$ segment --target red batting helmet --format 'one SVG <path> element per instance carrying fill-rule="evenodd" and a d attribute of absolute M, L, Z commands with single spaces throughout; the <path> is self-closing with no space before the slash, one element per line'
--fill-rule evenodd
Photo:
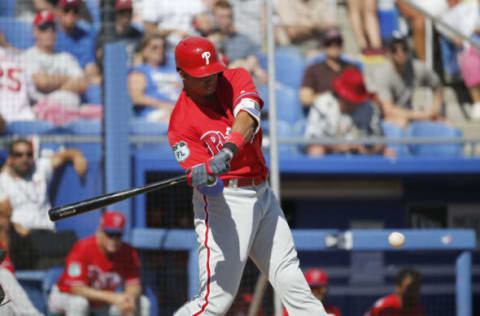
<path fill-rule="evenodd" d="M 175 51 L 175 58 L 177 67 L 193 77 L 204 77 L 224 71 L 226 67 L 218 58 L 215 47 L 208 39 L 201 37 L 188 37 L 177 44 Z"/>
<path fill-rule="evenodd" d="M 320 286 L 324 286 L 328 285 L 328 279 L 327 274 L 322 270 L 317 268 L 313 268 L 311 269 L 310 269 L 305 272 L 305 276 L 306 280 L 310 287 Z"/>

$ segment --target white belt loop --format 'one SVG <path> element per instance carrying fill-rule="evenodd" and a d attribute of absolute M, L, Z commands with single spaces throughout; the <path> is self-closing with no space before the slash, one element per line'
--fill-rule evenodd
<path fill-rule="evenodd" d="M 233 178 L 229 180 L 229 187 L 233 188 L 237 188 L 238 186 L 238 180 L 237 178 Z"/>

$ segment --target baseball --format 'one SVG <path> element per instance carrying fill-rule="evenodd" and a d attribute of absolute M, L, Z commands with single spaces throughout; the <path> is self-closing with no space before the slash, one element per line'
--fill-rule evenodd
<path fill-rule="evenodd" d="M 391 246 L 395 248 L 401 248 L 405 243 L 405 237 L 402 233 L 398 232 L 393 232 L 388 236 L 388 240 Z"/>

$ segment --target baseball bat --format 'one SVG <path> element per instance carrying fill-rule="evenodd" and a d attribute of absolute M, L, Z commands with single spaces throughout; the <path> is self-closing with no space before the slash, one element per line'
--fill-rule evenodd
<path fill-rule="evenodd" d="M 55 221 L 75 216 L 80 214 L 107 206 L 124 200 L 137 195 L 154 191 L 180 183 L 185 182 L 187 178 L 186 174 L 166 179 L 161 181 L 130 189 L 111 193 L 91 198 L 66 205 L 57 207 L 49 210 L 49 216 L 50 220 Z"/>

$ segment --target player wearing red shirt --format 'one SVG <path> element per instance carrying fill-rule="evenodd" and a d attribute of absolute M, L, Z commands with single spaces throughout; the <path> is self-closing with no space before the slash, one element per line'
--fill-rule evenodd
<path fill-rule="evenodd" d="M 421 276 L 415 269 L 403 269 L 397 274 L 396 289 L 396 293 L 383 297 L 376 301 L 374 305 L 364 316 L 425 316 L 426 314 L 424 309 L 420 302 L 420 294 Z"/>
<path fill-rule="evenodd" d="M 193 186 L 194 221 L 199 249 L 201 291 L 197 297 L 184 305 L 175 312 L 174 316 L 225 315 L 237 293 L 246 260 L 250 257 L 267 276 L 289 312 L 296 316 L 325 315 L 325 311 L 320 301 L 314 298 L 300 268 L 290 229 L 278 201 L 266 181 L 268 170 L 261 150 L 262 134 L 260 127 L 260 113 L 263 103 L 248 72 L 243 69 L 227 69 L 219 60 L 213 44 L 205 38 L 192 37 L 182 40 L 175 48 L 176 67 L 185 85 L 171 116 L 168 134 L 176 159 L 187 172 L 188 183 Z"/>
<path fill-rule="evenodd" d="M 125 223 L 125 216 L 119 212 L 109 211 L 102 215 L 100 226 L 96 234 L 81 240 L 76 243 L 66 259 L 66 267 L 52 291 L 49 298 L 49 308 L 52 313 L 65 312 L 66 316 L 73 315 L 89 315 L 90 309 L 99 314 L 124 314 L 138 312 L 143 316 L 150 315 L 150 304 L 147 298 L 141 294 L 141 288 L 139 275 L 140 263 L 136 250 L 121 240 Z M 116 292 L 122 284 L 125 284 L 125 290 L 121 292 Z"/>

